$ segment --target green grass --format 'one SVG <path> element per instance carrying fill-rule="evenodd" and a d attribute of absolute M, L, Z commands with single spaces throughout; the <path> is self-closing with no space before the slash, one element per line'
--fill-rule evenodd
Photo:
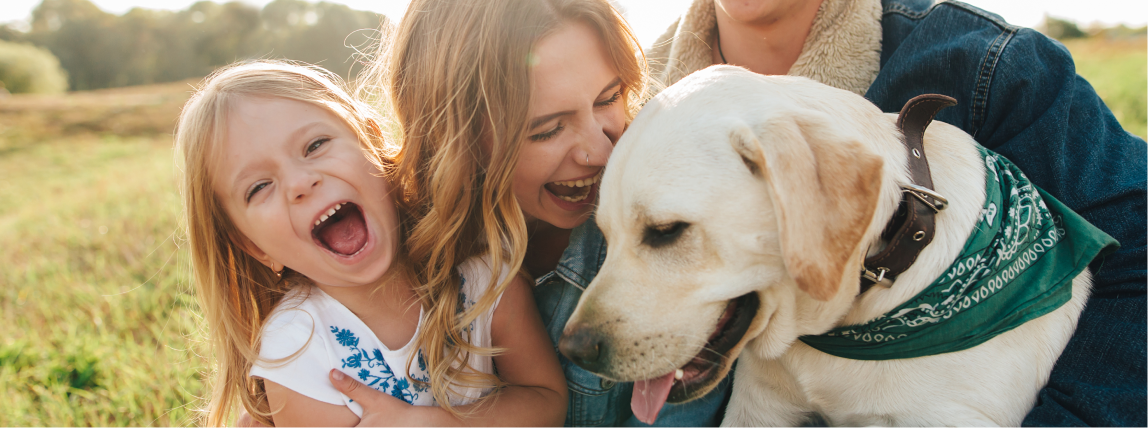
<path fill-rule="evenodd" d="M 209 351 L 200 334 L 200 322 L 190 282 L 187 251 L 179 248 L 178 215 L 180 207 L 173 170 L 170 132 L 190 86 L 186 83 L 88 92 L 57 96 L 14 96 L 0 101 L 0 248 L 0 398 L 0 426 L 149 426 L 192 425 L 200 422 L 194 409 L 201 406 Z M 1088 78 L 1128 131 L 1145 137 L 1146 51 L 1143 38 L 1127 42 L 1073 41 L 1067 44 L 1076 59 L 1079 73 Z"/>
<path fill-rule="evenodd" d="M 170 136 L 103 137 L 84 133 L 43 136 L 36 139 L 0 138 L 0 255 L 0 319 L 4 325 L 0 333 L 0 426 L 116 426 L 189 425 L 197 423 L 195 410 L 204 392 L 202 378 L 207 366 L 194 296 L 189 289 L 187 253 L 179 248 L 178 217 L 180 204 L 175 184 Z M 0 115 L 0 125 L 15 126 L 6 116 Z"/>
<path fill-rule="evenodd" d="M 1098 37 L 1087 39 L 1066 41 L 1065 44 L 1073 54 L 1078 73 L 1089 81 L 1126 130 L 1143 138 L 1148 138 L 1148 45 L 1143 37 L 1120 40 L 1108 40 Z"/>

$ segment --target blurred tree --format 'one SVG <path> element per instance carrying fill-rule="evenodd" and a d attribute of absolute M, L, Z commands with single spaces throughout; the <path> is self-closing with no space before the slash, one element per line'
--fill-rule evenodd
<path fill-rule="evenodd" d="M 17 43 L 0 40 L 0 88 L 10 93 L 60 93 L 67 90 L 67 78 L 56 57 L 45 49 L 26 44 Z"/>
<path fill-rule="evenodd" d="M 1037 29 L 1047 36 L 1059 40 L 1064 40 L 1087 37 L 1087 34 L 1078 27 L 1074 22 L 1067 20 L 1053 17 L 1046 14 L 1042 22 Z"/>
<path fill-rule="evenodd" d="M 205 75 L 215 68 L 239 60 L 258 58 L 282 58 L 318 64 L 349 78 L 353 72 L 355 47 L 365 47 L 371 43 L 382 17 L 375 13 L 352 10 L 346 6 L 323 2 L 311 3 L 301 0 L 276 0 L 261 10 L 239 1 L 221 4 L 203 0 L 182 11 L 174 12 L 135 8 L 121 16 L 105 13 L 88 0 L 44 0 L 33 12 L 31 31 L 25 35 L 15 32 L 0 32 L 0 40 L 25 40 L 50 50 L 68 72 L 70 87 L 80 90 L 173 81 Z"/>

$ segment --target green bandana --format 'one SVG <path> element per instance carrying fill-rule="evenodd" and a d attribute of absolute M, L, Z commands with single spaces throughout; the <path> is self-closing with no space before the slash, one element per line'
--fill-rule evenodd
<path fill-rule="evenodd" d="M 978 145 L 986 166 L 986 202 L 979 222 L 957 259 L 942 276 L 915 297 L 880 317 L 864 324 L 840 327 L 818 336 L 804 336 L 799 339 L 818 350 L 839 357 L 861 360 L 889 360 L 934 355 L 968 349 L 1058 308 L 1071 298 L 1071 281 L 1094 259 L 1115 250 L 1119 245 L 1114 239 L 1092 225 L 1051 196 L 1036 187 L 1008 160 Z"/>

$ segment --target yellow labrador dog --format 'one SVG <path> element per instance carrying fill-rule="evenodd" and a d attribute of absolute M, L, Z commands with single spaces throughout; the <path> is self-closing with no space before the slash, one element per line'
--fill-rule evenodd
<path fill-rule="evenodd" d="M 932 121 L 931 112 L 904 135 L 918 131 L 931 161 L 931 187 L 915 186 L 910 158 L 919 154 L 906 149 L 896 115 L 885 114 L 862 97 L 802 78 L 758 75 L 734 66 L 714 66 L 685 78 L 649 101 L 616 146 L 603 179 L 596 219 L 610 247 L 602 269 L 584 293 L 558 347 L 573 361 L 613 381 L 635 381 L 633 404 L 636 417 L 652 423 L 665 402 L 683 402 L 705 395 L 739 361 L 723 426 L 796 426 L 817 418 L 834 425 L 1019 425 L 1073 332 L 1090 290 L 1089 256 L 1064 274 L 1059 298 L 1033 319 L 1010 319 L 1020 306 L 978 306 L 1013 276 L 1052 272 L 1035 264 L 1036 258 L 1065 238 L 1062 220 L 1025 211 L 1046 204 L 1022 183 L 1002 196 L 1016 205 L 1008 208 L 987 200 L 986 179 L 1015 180 L 959 128 Z M 887 229 L 913 199 L 929 202 L 935 222 L 931 241 L 894 280 L 880 266 L 867 268 L 871 288 L 862 289 L 864 261 L 924 234 L 909 230 L 909 238 L 890 237 Z M 996 271 L 976 271 L 979 261 L 963 252 L 971 234 L 1004 217 L 1019 221 L 992 241 L 999 244 L 1026 233 L 1035 236 L 1035 247 L 1003 247 Z M 948 277 L 959 277 L 956 285 L 944 283 L 946 293 L 982 277 L 989 284 L 953 297 L 923 290 Z M 948 319 L 961 320 L 963 327 L 924 328 Z M 1009 327 L 981 332 L 980 321 Z M 939 299 L 913 304 L 920 293 Z M 1039 302 L 1043 295 L 1009 298 Z"/>

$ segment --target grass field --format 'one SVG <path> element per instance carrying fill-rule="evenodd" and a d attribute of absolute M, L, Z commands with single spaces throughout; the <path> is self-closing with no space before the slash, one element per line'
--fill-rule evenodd
<path fill-rule="evenodd" d="M 0 426 L 162 426 L 195 424 L 208 362 L 190 282 L 186 251 L 180 248 L 179 209 L 170 133 L 190 86 L 184 83 L 39 97 L 16 96 L 0 100 L 0 237 L 0 375 Z M 1130 132 L 1145 136 L 1145 45 L 1142 39 L 1130 43 L 1078 42 L 1067 44 L 1077 57 L 1079 72 L 1089 78 Z"/>

